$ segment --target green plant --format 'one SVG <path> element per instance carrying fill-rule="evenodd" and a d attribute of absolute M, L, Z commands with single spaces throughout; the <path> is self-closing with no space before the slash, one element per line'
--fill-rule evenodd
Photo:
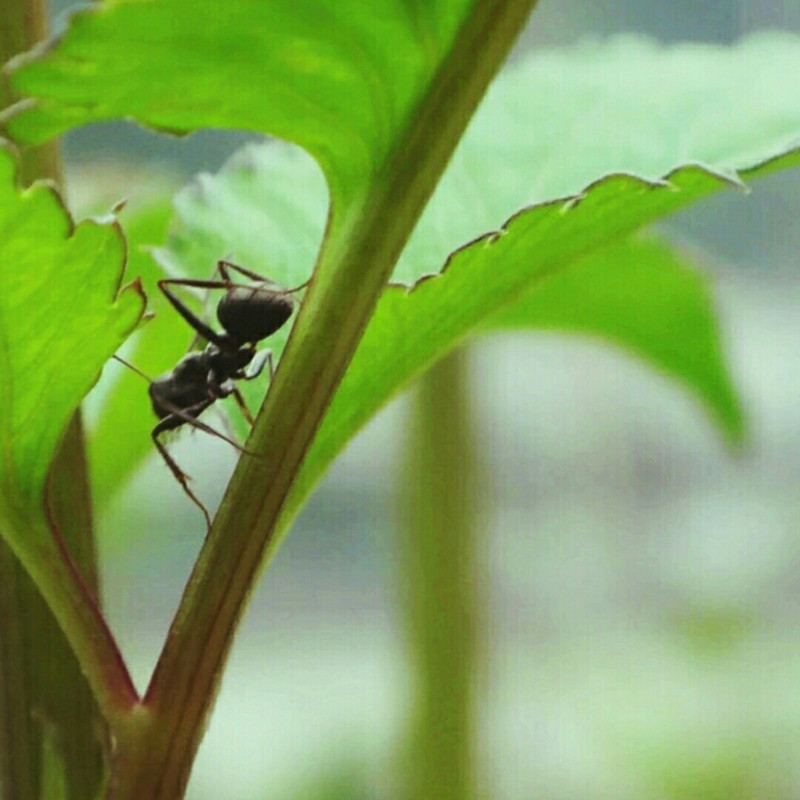
<path fill-rule="evenodd" d="M 91 543 L 87 492 L 66 495 L 86 481 L 77 409 L 107 359 L 138 326 L 146 304 L 138 283 L 118 291 L 125 259 L 124 237 L 117 221 L 86 221 L 74 228 L 58 197 L 47 187 L 18 188 L 12 149 L 0 151 L 3 292 L 0 296 L 0 369 L 3 391 L 0 532 L 52 612 L 78 661 L 109 735 L 108 798 L 181 797 L 239 618 L 256 576 L 321 475 L 348 440 L 386 401 L 472 334 L 511 328 L 555 328 L 596 334 L 617 342 L 682 382 L 703 401 L 731 442 L 743 436 L 742 414 L 723 361 L 707 282 L 677 247 L 638 229 L 725 187 L 800 163 L 800 152 L 788 148 L 800 129 L 800 109 L 790 90 L 763 98 L 761 83 L 798 73 L 800 44 L 789 36 L 758 37 L 727 50 L 692 48 L 667 50 L 633 39 L 532 56 L 500 78 L 439 183 L 462 134 L 528 16 L 534 0 L 333 1 L 212 2 L 201 16 L 192 2 L 116 0 L 77 14 L 61 41 L 10 64 L 7 75 L 17 101 L 4 113 L 5 130 L 20 147 L 42 143 L 72 127 L 119 117 L 180 135 L 204 127 L 240 128 L 274 135 L 304 147 L 323 171 L 296 151 L 270 145 L 250 151 L 198 192 L 181 194 L 168 252 L 188 274 L 205 274 L 213 260 L 234 248 L 234 257 L 290 286 L 315 273 L 247 447 L 264 457 L 240 461 L 198 559 L 145 697 L 139 698 L 91 590 L 91 558 L 80 558 L 75 542 Z M 74 771 L 59 725 L 75 728 L 77 716 L 54 717 L 38 730 L 8 735 L 24 776 L 3 775 L 6 785 L 38 787 L 9 796 L 36 796 L 40 784 L 73 797 L 102 778 L 98 757 Z M 119 383 L 89 447 L 104 492 L 114 491 L 146 451 L 149 414 L 137 384 Z M 152 372 L 172 366 L 186 345 L 167 313 L 138 332 L 133 359 Z M 586 125 L 594 142 L 617 145 L 623 107 L 631 146 L 622 154 L 571 147 L 564 133 Z M 112 450 L 104 439 L 124 415 L 130 443 Z M 614 78 L 634 57 L 642 69 L 623 87 Z M 678 125 L 655 125 L 664 96 Z M 420 515 L 419 529 L 431 536 L 444 517 Z M 148 298 L 159 273 L 151 262 L 143 266 Z M 12 2 L 5 12 L 23 28 L 24 4 Z M 56 629 L 31 654 L 36 662 L 59 635 Z M 444 499 L 448 486 L 418 501 L 423 508 Z M 240 227 L 247 211 L 258 214 L 259 226 Z M 692 158 L 704 162 L 683 164 L 688 139 Z M 392 275 L 415 287 L 386 285 Z M 88 705 L 80 718 L 90 731 Z"/>

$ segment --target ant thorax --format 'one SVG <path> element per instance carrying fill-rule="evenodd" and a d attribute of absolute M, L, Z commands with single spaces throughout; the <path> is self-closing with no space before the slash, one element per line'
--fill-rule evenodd
<path fill-rule="evenodd" d="M 252 361 L 257 350 L 253 344 L 246 344 L 239 346 L 232 342 L 225 341 L 225 346 L 221 347 L 213 343 L 209 343 L 204 353 L 207 365 L 208 377 L 208 384 L 217 386 L 231 379 L 239 379 L 244 377 L 243 371 Z"/>
<path fill-rule="evenodd" d="M 149 387 L 149 394 L 154 412 L 159 418 L 163 418 L 174 412 L 175 408 L 186 410 L 204 402 L 209 396 L 207 385 L 209 366 L 207 351 L 191 353 L 183 357 L 174 369 L 156 378 Z"/>

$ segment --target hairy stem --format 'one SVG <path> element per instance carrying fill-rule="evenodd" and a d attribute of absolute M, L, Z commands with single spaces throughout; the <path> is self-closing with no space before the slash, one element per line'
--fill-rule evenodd
<path fill-rule="evenodd" d="M 189 582 L 144 702 L 159 727 L 159 737 L 138 767 L 134 764 L 114 795 L 115 800 L 140 797 L 169 800 L 182 796 L 237 625 L 254 583 L 273 542 L 284 503 L 298 469 L 374 309 L 379 296 L 404 245 L 475 108 L 523 26 L 536 0 L 476 0 L 450 53 L 446 55 L 426 95 L 371 185 L 345 209 L 333 209 L 337 225 L 332 223 L 311 286 L 248 446 L 265 457 L 241 460 Z"/>

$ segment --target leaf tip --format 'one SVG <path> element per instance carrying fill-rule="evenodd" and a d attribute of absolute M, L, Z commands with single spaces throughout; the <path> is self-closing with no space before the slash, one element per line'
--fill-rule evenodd
<path fill-rule="evenodd" d="M 121 295 L 127 292 L 137 295 L 142 304 L 146 306 L 147 296 L 143 287 L 141 277 L 138 276 L 121 288 L 119 294 Z"/>
<path fill-rule="evenodd" d="M 141 278 L 137 277 L 122 287 L 117 294 L 115 305 L 125 312 L 120 315 L 120 331 L 126 337 L 142 324 L 149 319 L 147 311 L 147 296 L 142 285 Z"/>
<path fill-rule="evenodd" d="M 727 376 L 721 388 L 711 395 L 706 394 L 703 399 L 709 412 L 715 427 L 723 441 L 725 448 L 731 456 L 735 457 L 744 455 L 750 446 L 750 434 L 747 416 L 743 408 L 740 396 L 736 388 L 731 382 L 730 376 Z"/>

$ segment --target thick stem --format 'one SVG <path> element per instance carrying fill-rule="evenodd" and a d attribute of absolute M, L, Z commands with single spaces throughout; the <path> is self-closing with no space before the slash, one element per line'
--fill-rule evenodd
<path fill-rule="evenodd" d="M 478 527 L 482 489 L 477 466 L 478 449 L 470 409 L 466 354 L 459 349 L 440 362 L 422 377 L 416 390 L 406 441 L 409 449 L 398 507 L 401 604 L 408 634 L 410 671 L 413 693 L 408 748 L 403 755 L 400 784 L 404 800 L 430 797 L 439 800 L 471 800 L 479 796 L 476 761 L 476 691 L 481 672 L 479 637 L 483 593 L 478 571 Z"/>
<path fill-rule="evenodd" d="M 0 613 L 5 621 L 0 631 L 0 783 L 5 800 L 36 800 L 40 795 L 41 762 L 42 744 L 41 729 L 33 717 L 37 693 L 33 685 L 27 649 L 25 645 L 29 633 L 25 624 L 24 609 L 31 606 L 35 588 L 8 546 L 0 540 Z"/>
<path fill-rule="evenodd" d="M 0 780 L 4 800 L 37 800 L 41 797 L 42 757 L 45 736 L 50 737 L 49 747 L 62 757 L 67 797 L 74 800 L 96 796 L 104 778 L 105 729 L 87 681 L 63 632 L 33 581 L 2 538 L 0 538 L 0 691 Z M 87 467 L 81 418 L 78 410 L 69 424 L 51 470 L 49 503 L 63 542 L 80 577 L 70 573 L 68 580 L 80 580 L 82 589 L 98 597 L 98 577 Z M 47 4 L 42 0 L 0 0 L 0 65 L 45 38 L 47 29 Z M 20 154 L 20 180 L 25 185 L 40 177 L 61 182 L 60 151 L 56 141 L 45 145 L 23 149 Z M 15 99 L 0 72 L 0 108 Z"/>
<path fill-rule="evenodd" d="M 49 647 L 46 654 L 39 652 L 38 664 L 42 673 L 42 682 L 49 686 L 51 696 L 47 714 L 49 720 L 57 719 L 64 734 L 58 742 L 66 765 L 68 793 L 71 800 L 97 796 L 105 775 L 104 751 L 108 749 L 107 728 L 73 651 L 48 607 L 39 599 L 40 617 Z M 49 502 L 65 544 L 88 590 L 99 600 L 99 577 L 93 525 L 90 488 L 81 414 L 77 411 L 70 423 L 51 469 L 49 484 Z"/>
<path fill-rule="evenodd" d="M 452 48 L 406 129 L 372 183 L 349 208 L 337 210 L 310 289 L 248 447 L 265 457 L 241 460 L 189 582 L 145 699 L 162 733 L 145 759 L 120 786 L 114 799 L 146 797 L 156 800 L 181 797 L 216 693 L 223 665 L 244 607 L 279 526 L 281 511 L 295 475 L 360 339 L 393 266 L 475 108 L 523 26 L 536 0 L 476 0 Z"/>

